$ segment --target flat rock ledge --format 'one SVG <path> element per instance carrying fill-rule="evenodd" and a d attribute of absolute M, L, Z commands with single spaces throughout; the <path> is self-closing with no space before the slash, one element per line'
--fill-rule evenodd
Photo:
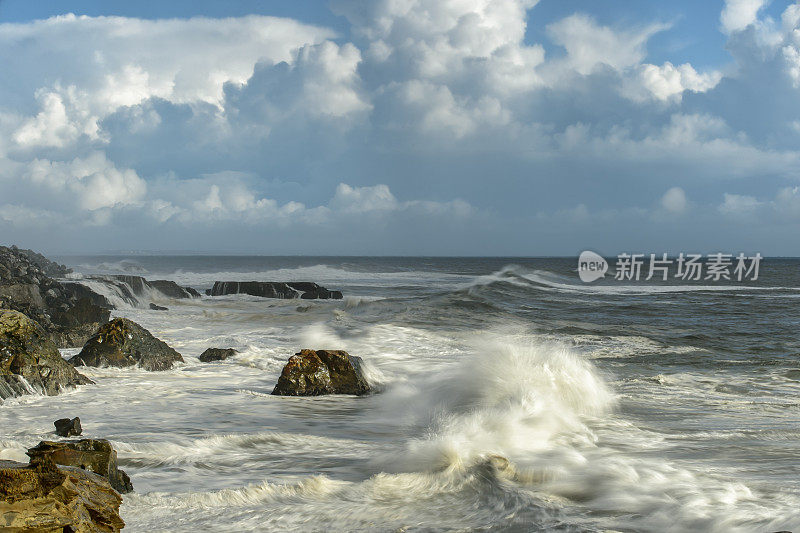
<path fill-rule="evenodd" d="M 332 394 L 364 395 L 370 392 L 371 388 L 363 374 L 361 358 L 349 355 L 346 351 L 316 350 L 303 349 L 298 353 L 291 357 L 285 366 L 273 391 L 272 395 L 297 396 L 314 396 Z"/>
<path fill-rule="evenodd" d="M 26 452 L 33 462 L 40 462 L 51 461 L 57 465 L 80 468 L 94 473 L 106 479 L 118 493 L 128 493 L 133 491 L 133 486 L 128 475 L 118 468 L 117 453 L 106 439 L 83 439 L 75 441 L 63 441 L 59 442 L 43 441 Z"/>
<path fill-rule="evenodd" d="M 129 319 L 121 318 L 116 318 L 101 327 L 86 343 L 80 353 L 68 360 L 73 366 L 114 367 L 126 367 L 138 365 L 142 369 L 150 371 L 159 371 L 171 369 L 175 363 L 184 361 L 182 356 L 164 342 L 156 338 L 147 330 Z"/>
<path fill-rule="evenodd" d="M 230 282 L 217 281 L 211 289 L 206 290 L 207 296 L 219 296 L 233 294 L 244 294 L 266 298 L 289 299 L 343 299 L 341 291 L 329 290 L 313 282 L 261 282 L 257 281 L 241 282 L 234 281 Z"/>
<path fill-rule="evenodd" d="M 0 460 L 0 531 L 11 533 L 53 533 L 57 532 L 90 533 L 117 533 L 126 525 L 119 514 L 121 497 L 104 478 L 85 470 L 71 467 L 58 467 L 50 460 L 33 460 L 27 465 L 17 462 Z"/>

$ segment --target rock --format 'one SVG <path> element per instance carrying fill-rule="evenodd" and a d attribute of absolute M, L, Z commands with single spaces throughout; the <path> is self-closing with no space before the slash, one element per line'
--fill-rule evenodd
<path fill-rule="evenodd" d="M 30 262 L 35 265 L 47 276 L 53 278 L 62 278 L 74 271 L 64 265 L 63 265 L 50 260 L 44 256 L 34 251 L 27 249 L 21 249 L 13 245 L 9 248 L 16 252 L 27 257 Z"/>
<path fill-rule="evenodd" d="M 362 367 L 362 361 L 359 357 L 351 356 L 345 351 L 312 350 L 304 349 L 290 358 L 284 368 L 272 393 L 274 395 L 303 396 L 312 396 L 328 394 L 344 394 L 361 395 L 369 393 L 371 389 L 363 374 Z"/>
<path fill-rule="evenodd" d="M 158 304 L 151 303 L 150 302 L 149 307 L 151 310 L 162 311 L 167 311 L 170 310 L 166 307 L 157 305 Z"/>
<path fill-rule="evenodd" d="M 195 298 L 199 298 L 200 294 L 195 290 L 190 287 L 185 287 L 179 286 L 175 281 L 161 280 L 156 280 L 148 282 L 145 279 L 145 283 L 148 283 L 150 287 L 154 288 L 166 296 L 177 299 Z"/>
<path fill-rule="evenodd" d="M 80 436 L 82 432 L 82 429 L 79 416 L 71 419 L 67 418 L 60 419 L 55 421 L 54 425 L 56 429 L 56 434 L 62 437 Z"/>
<path fill-rule="evenodd" d="M 221 282 L 217 281 L 211 289 L 206 291 L 206 295 L 215 296 L 234 294 L 245 294 L 267 298 L 290 299 L 300 298 L 305 299 L 342 299 L 341 291 L 331 291 L 312 282 L 292 282 L 288 283 L 276 282 Z"/>
<path fill-rule="evenodd" d="M 108 480 L 112 487 L 118 492 L 123 493 L 133 492 L 133 486 L 127 474 L 118 468 L 117 453 L 106 439 L 82 439 L 77 441 L 67 441 L 61 442 L 43 441 L 26 452 L 31 459 L 31 463 L 45 461 L 51 461 L 57 465 L 80 468 L 94 473 Z"/>
<path fill-rule="evenodd" d="M 200 362 L 208 362 L 224 360 L 238 353 L 238 351 L 234 349 L 230 348 L 226 349 L 216 348 L 207 348 L 199 357 Z"/>
<path fill-rule="evenodd" d="M 18 311 L 0 309 L 0 399 L 37 392 L 48 395 L 57 395 L 61 390 L 93 382 L 78 372 L 63 359 L 55 345 L 45 331 L 37 323 Z"/>
<path fill-rule="evenodd" d="M 11 461 L 0 461 L 0 531 L 11 533 L 62 533 L 66 532 L 81 533 L 117 533 L 126 525 L 118 513 L 122 498 L 104 478 L 78 468 L 58 467 L 51 462 L 43 461 L 27 465 Z"/>
<path fill-rule="evenodd" d="M 88 307 L 97 304 L 90 298 L 88 304 L 80 304 L 84 307 L 76 312 L 71 312 L 81 298 L 94 293 L 88 290 L 79 295 L 73 290 L 50 277 L 49 275 L 64 276 L 70 269 L 49 261 L 35 252 L 14 247 L 9 248 L 0 246 L 0 307 L 18 311 L 26 315 L 38 323 L 59 347 L 80 346 L 86 341 L 85 330 L 95 330 L 107 319 L 88 322 L 86 316 L 96 316 L 101 310 L 88 311 Z M 81 341 L 76 344 L 70 344 L 76 341 Z"/>
<path fill-rule="evenodd" d="M 97 333 L 87 341 L 81 352 L 68 361 L 75 366 L 101 366 L 124 367 L 137 365 L 145 370 L 152 371 L 169 370 L 175 362 L 184 362 L 182 356 L 164 342 L 156 338 L 148 331 L 134 322 L 124 318 L 117 318 L 101 327 Z"/>

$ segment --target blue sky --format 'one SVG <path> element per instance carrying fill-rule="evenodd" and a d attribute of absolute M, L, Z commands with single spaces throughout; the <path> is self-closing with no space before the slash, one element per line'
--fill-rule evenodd
<path fill-rule="evenodd" d="M 474 0 L 235 2 L 0 2 L 0 240 L 60 253 L 129 249 L 291 254 L 573 255 L 587 248 L 605 252 L 756 251 L 776 255 L 800 255 L 800 150 L 800 7 L 790 1 L 730 0 L 717 2 Z"/>

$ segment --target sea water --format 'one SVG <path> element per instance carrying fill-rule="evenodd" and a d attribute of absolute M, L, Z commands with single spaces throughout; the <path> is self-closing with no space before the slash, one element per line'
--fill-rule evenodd
<path fill-rule="evenodd" d="M 110 439 L 136 490 L 124 496 L 121 512 L 129 531 L 641 531 L 764 532 L 800 529 L 800 260 L 767 259 L 757 283 L 579 282 L 574 259 L 201 257 L 200 256 L 60 257 L 80 275 L 123 273 L 176 281 L 203 291 L 217 281 L 312 281 L 345 294 L 343 301 L 273 300 L 241 295 L 175 301 L 154 294 L 134 305 L 120 300 L 113 314 L 136 321 L 183 354 L 186 363 L 164 372 L 107 368 L 81 368 L 96 383 L 55 397 L 23 396 L 1 405 L 0 458 L 25 461 L 25 449 L 53 436 L 53 419 L 80 416 L 86 437 Z M 299 349 L 343 349 L 362 358 L 375 395 L 283 398 L 269 395 L 286 360 Z M 202 363 L 196 358 L 208 347 L 235 348 L 240 354 L 223 362 Z M 169 311 L 149 311 L 149 302 L 169 307 Z"/>

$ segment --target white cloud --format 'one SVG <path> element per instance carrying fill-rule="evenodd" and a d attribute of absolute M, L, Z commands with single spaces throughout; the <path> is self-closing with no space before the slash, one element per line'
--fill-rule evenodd
<path fill-rule="evenodd" d="M 293 60 L 293 51 L 304 44 L 318 43 L 335 35 L 330 30 L 307 25 L 288 19 L 258 16 L 221 19 L 204 18 L 149 20 L 115 17 L 93 17 L 66 15 L 30 23 L 0 23 L 0 64 L 4 65 L 3 76 L 15 82 L 5 86 L 5 103 L 19 102 L 23 108 L 34 91 L 39 95 L 39 110 L 35 116 L 21 124 L 13 136 L 23 148 L 36 145 L 62 147 L 82 134 L 96 135 L 98 121 L 121 106 L 134 105 L 154 96 L 176 103 L 204 102 L 221 104 L 224 83 L 242 84 L 250 77 L 257 61 L 275 63 Z"/>
<path fill-rule="evenodd" d="M 685 211 L 687 206 L 687 200 L 686 195 L 683 189 L 679 187 L 672 187 L 661 197 L 661 206 L 669 212 L 677 214 Z"/>
<path fill-rule="evenodd" d="M 723 202 L 718 208 L 720 212 L 731 215 L 739 215 L 751 213 L 762 206 L 762 202 L 758 201 L 755 197 L 751 196 L 725 193 Z"/>
<path fill-rule="evenodd" d="M 767 4 L 767 0 L 725 0 L 725 5 L 720 16 L 720 21 L 724 32 L 729 34 L 742 30 L 755 23 L 757 19 L 758 12 Z"/>
<path fill-rule="evenodd" d="M 705 92 L 715 87 L 722 78 L 722 73 L 717 71 L 706 73 L 699 73 L 688 63 L 676 66 L 668 61 L 661 66 L 645 64 L 640 67 L 636 86 L 640 86 L 647 90 L 650 96 L 658 100 L 665 101 L 675 99 L 679 100 L 685 91 L 698 92 Z M 632 96 L 641 100 L 641 95 L 633 91 Z"/>
<path fill-rule="evenodd" d="M 582 75 L 589 75 L 597 66 L 602 65 L 621 71 L 639 64 L 646 56 L 645 46 L 649 38 L 656 33 L 668 29 L 668 24 L 654 24 L 638 30 L 628 31 L 615 31 L 608 27 L 599 25 L 589 16 L 582 14 L 574 14 L 548 26 L 548 33 L 555 43 L 565 48 L 567 53 L 565 63 L 571 69 Z"/>
<path fill-rule="evenodd" d="M 70 162 L 59 162 L 42 159 L 36 159 L 30 163 L 25 178 L 36 186 L 60 195 L 66 193 L 72 197 L 80 208 L 91 211 L 103 208 L 137 203 L 144 198 L 147 188 L 146 182 L 132 169 L 119 169 L 100 152 L 96 152 L 85 158 L 76 158 Z"/>

